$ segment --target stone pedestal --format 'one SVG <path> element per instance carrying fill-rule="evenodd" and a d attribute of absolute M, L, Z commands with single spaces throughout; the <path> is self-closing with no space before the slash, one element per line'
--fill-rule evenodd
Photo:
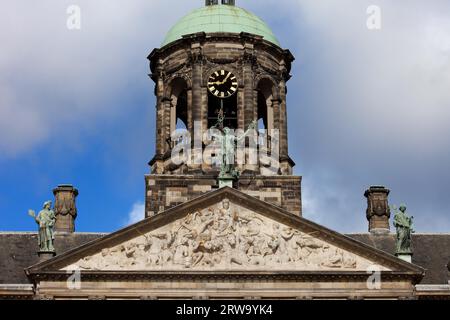
<path fill-rule="evenodd" d="M 219 188 L 228 187 L 233 188 L 233 181 L 236 180 L 232 177 L 222 177 L 218 179 L 219 183 Z"/>
<path fill-rule="evenodd" d="M 400 259 L 405 261 L 409 263 L 412 263 L 412 254 L 396 254 L 396 256 Z"/>
<path fill-rule="evenodd" d="M 39 262 L 41 262 L 46 261 L 54 257 L 56 254 L 55 252 L 45 251 L 39 251 L 38 254 L 39 258 Z"/>

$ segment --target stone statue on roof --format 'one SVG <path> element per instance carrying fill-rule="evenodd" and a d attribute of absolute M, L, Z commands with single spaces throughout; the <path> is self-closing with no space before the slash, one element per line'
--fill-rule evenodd
<path fill-rule="evenodd" d="M 236 143 L 248 136 L 250 132 L 256 128 L 256 121 L 253 121 L 249 126 L 246 132 L 240 136 L 236 136 L 233 130 L 227 127 L 223 128 L 222 133 L 220 134 L 213 133 L 211 134 L 216 140 L 220 146 L 220 154 L 221 168 L 219 176 L 219 179 L 224 178 L 231 178 L 235 179 L 239 178 L 239 172 L 236 168 L 235 161 Z M 218 128 L 219 125 L 223 123 L 224 117 L 220 117 L 216 125 L 211 128 Z"/>
<path fill-rule="evenodd" d="M 37 216 L 33 210 L 29 210 L 29 215 L 33 217 L 39 226 L 38 237 L 38 243 L 40 252 L 47 252 L 51 253 L 55 252 L 54 245 L 54 233 L 53 228 L 56 221 L 56 217 L 54 211 L 51 209 L 52 201 L 46 201 L 43 206 L 43 209 L 39 212 Z"/>
<path fill-rule="evenodd" d="M 396 255 L 411 255 L 412 253 L 411 238 L 411 234 L 414 233 L 413 227 L 413 217 L 406 214 L 406 206 L 402 204 L 398 210 L 394 207 L 395 214 L 394 217 L 394 225 L 396 229 Z"/>

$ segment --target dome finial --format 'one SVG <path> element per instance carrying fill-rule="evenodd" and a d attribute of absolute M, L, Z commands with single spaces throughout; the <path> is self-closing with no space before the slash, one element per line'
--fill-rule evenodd
<path fill-rule="evenodd" d="M 219 0 L 205 0 L 205 5 L 208 6 L 217 5 L 219 4 Z M 235 4 L 235 0 L 221 0 L 222 4 L 225 5 L 229 5 L 234 6 Z"/>
<path fill-rule="evenodd" d="M 222 4 L 225 5 L 229 5 L 234 6 L 235 4 L 235 0 L 222 0 Z"/>

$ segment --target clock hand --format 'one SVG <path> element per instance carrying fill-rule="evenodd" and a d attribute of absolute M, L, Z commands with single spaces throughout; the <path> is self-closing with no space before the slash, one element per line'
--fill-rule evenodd
<path fill-rule="evenodd" d="M 228 78 L 230 77 L 231 73 L 228 73 L 228 74 L 224 80 L 223 80 L 221 84 L 225 84 L 223 83 L 227 82 Z"/>
<path fill-rule="evenodd" d="M 230 72 L 225 78 L 223 81 L 218 81 L 214 84 L 218 85 L 221 85 L 226 83 L 231 74 Z"/>

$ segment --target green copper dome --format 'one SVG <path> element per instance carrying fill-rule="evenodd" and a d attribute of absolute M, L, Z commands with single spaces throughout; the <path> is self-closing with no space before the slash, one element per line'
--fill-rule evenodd
<path fill-rule="evenodd" d="M 210 33 L 222 32 L 233 33 L 238 33 L 245 32 L 261 36 L 266 40 L 280 46 L 278 41 L 271 30 L 264 21 L 255 15 L 244 9 L 230 5 L 210 5 L 195 10 L 190 13 L 177 22 L 170 30 L 166 36 L 161 46 L 163 46 L 180 39 L 184 35 L 201 32 Z"/>

